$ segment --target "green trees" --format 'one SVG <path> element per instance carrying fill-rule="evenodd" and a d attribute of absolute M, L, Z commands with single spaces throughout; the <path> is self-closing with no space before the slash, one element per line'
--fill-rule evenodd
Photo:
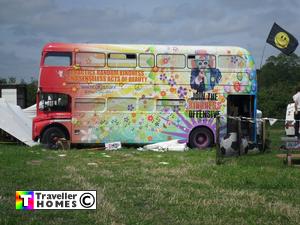
<path fill-rule="evenodd" d="M 32 77 L 31 76 L 31 81 L 27 83 L 27 106 L 32 106 L 30 105 L 36 104 L 36 95 L 37 91 L 38 81 Z"/>
<path fill-rule="evenodd" d="M 266 62 L 258 73 L 258 109 L 263 110 L 263 115 L 268 117 L 285 118 L 285 113 L 287 104 L 293 102 L 292 97 L 295 93 L 295 88 L 300 85 L 300 57 L 295 54 L 288 56 L 281 54 L 277 55 L 279 56 L 272 56 L 267 59 Z"/>

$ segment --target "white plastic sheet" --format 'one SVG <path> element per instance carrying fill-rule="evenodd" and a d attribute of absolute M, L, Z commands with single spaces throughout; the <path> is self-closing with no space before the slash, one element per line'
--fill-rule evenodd
<path fill-rule="evenodd" d="M 36 115 L 36 104 L 33 105 L 25 109 L 23 109 L 23 111 L 28 118 L 32 120 Z"/>
<path fill-rule="evenodd" d="M 143 150 L 149 150 L 161 152 L 164 151 L 183 151 L 188 150 L 187 144 L 185 143 L 180 143 L 180 141 L 178 140 L 170 140 L 172 141 L 161 142 L 153 144 L 145 145 L 143 148 Z"/>
<path fill-rule="evenodd" d="M 11 135 L 16 138 L 20 141 L 29 146 L 33 146 L 37 144 L 37 143 L 32 140 L 32 119 L 31 119 L 27 116 L 26 115 L 19 106 L 7 103 L 4 98 L 0 98 L 0 128 Z"/>

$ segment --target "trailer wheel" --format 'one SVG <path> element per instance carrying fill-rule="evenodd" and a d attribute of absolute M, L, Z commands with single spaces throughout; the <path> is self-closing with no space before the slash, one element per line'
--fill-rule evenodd
<path fill-rule="evenodd" d="M 211 131 L 208 128 L 204 127 L 198 127 L 200 128 L 195 128 L 191 133 L 189 139 L 189 144 L 192 148 L 196 148 L 203 149 L 209 147 L 213 144 L 214 140 L 213 139 L 213 135 Z"/>
<path fill-rule="evenodd" d="M 57 143 L 60 138 L 65 138 L 66 140 L 66 136 L 67 136 L 63 130 L 57 127 L 51 127 L 47 129 L 46 129 L 41 139 L 41 142 L 46 148 L 51 149 L 58 149 L 59 147 Z"/>

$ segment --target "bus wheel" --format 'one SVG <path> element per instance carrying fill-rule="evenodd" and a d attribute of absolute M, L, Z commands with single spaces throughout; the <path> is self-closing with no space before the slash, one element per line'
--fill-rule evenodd
<path fill-rule="evenodd" d="M 51 127 L 47 129 L 46 130 L 43 135 L 41 139 L 41 142 L 46 148 L 51 149 L 58 149 L 59 147 L 57 143 L 60 138 L 65 138 L 66 140 L 66 135 L 64 131 L 61 129 L 57 127 Z"/>
<path fill-rule="evenodd" d="M 213 144 L 213 135 L 211 131 L 207 128 L 203 127 L 198 127 L 200 128 L 195 128 L 191 133 L 189 139 L 189 144 L 191 148 L 197 148 L 201 149 L 209 147 Z"/>

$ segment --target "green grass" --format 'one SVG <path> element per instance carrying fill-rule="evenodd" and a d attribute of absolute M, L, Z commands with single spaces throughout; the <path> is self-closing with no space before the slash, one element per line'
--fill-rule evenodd
<path fill-rule="evenodd" d="M 104 157 L 103 151 L 74 150 L 68 151 L 47 151 L 39 147 L 30 148 L 22 146 L 10 145 L 0 145 L 0 224 L 181 224 L 300 224 L 300 168 L 290 168 L 283 164 L 281 159 L 275 158 L 275 146 L 271 152 L 260 154 L 256 153 L 241 157 L 226 159 L 223 165 L 215 165 L 215 153 L 214 149 L 206 151 L 170 152 L 140 152 L 133 149 L 129 149 L 105 153 L 112 157 Z M 15 211 L 15 190 L 89 190 L 97 189 L 97 210 L 60 210 Z M 272 141 L 276 141 L 281 133 L 277 132 Z M 87 165 L 94 162 L 98 165 Z M 167 161 L 167 165 L 159 164 Z M 65 157 L 58 156 L 65 153 Z"/>

